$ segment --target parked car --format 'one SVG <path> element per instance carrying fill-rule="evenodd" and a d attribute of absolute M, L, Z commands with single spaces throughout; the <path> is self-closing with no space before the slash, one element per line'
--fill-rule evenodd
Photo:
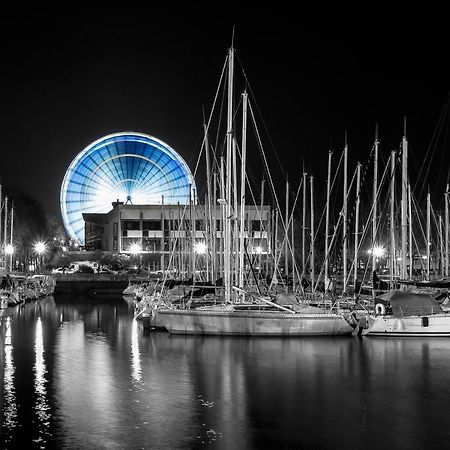
<path fill-rule="evenodd" d="M 75 269 L 70 267 L 59 267 L 52 270 L 52 274 L 71 274 L 75 272 Z"/>

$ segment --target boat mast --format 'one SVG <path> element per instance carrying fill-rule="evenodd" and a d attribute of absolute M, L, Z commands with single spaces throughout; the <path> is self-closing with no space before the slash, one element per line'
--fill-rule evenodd
<path fill-rule="evenodd" d="M 241 159 L 241 177 L 240 196 L 241 194 L 240 203 L 240 230 L 239 253 L 239 286 L 242 290 L 244 287 L 244 264 L 245 242 L 244 238 L 245 228 L 245 194 L 246 172 L 246 157 L 247 123 L 247 105 L 248 95 L 246 91 L 242 94 L 243 106 L 242 140 Z M 246 294 L 242 294 L 242 298 L 244 298 Z"/>
<path fill-rule="evenodd" d="M 440 250 L 440 271 L 441 277 L 444 277 L 444 256 L 443 237 L 443 232 L 442 217 L 443 216 L 439 215 L 439 232 L 440 240 L 439 238 Z"/>
<path fill-rule="evenodd" d="M 287 178 L 286 183 L 286 187 L 285 210 L 285 249 L 284 254 L 285 252 L 285 287 L 286 293 L 288 290 L 288 282 L 287 282 L 289 271 L 288 263 L 289 235 L 289 223 L 288 225 L 289 217 L 289 210 L 288 212 L 289 204 L 289 182 Z"/>
<path fill-rule="evenodd" d="M 296 266 L 295 261 L 295 248 L 294 243 L 295 245 L 294 238 L 294 210 L 295 208 L 293 207 L 291 218 L 291 254 L 292 274 L 292 292 L 295 292 L 295 280 L 296 282 L 295 275 Z M 296 199 L 297 201 L 297 196 Z"/>
<path fill-rule="evenodd" d="M 311 202 L 310 209 L 311 207 L 310 222 L 310 227 L 311 231 L 310 235 L 311 249 L 310 267 L 311 279 L 311 292 L 313 293 L 315 285 L 315 270 L 314 266 L 315 262 L 314 241 L 314 210 L 313 195 L 314 177 L 310 175 L 310 186 Z"/>
<path fill-rule="evenodd" d="M 401 212 L 401 272 L 400 274 L 402 279 L 406 279 L 406 271 L 407 263 L 406 259 L 407 253 L 407 195 L 407 172 L 408 149 L 406 135 L 406 119 L 405 117 L 404 126 L 404 134 L 402 140 L 402 189 Z"/>
<path fill-rule="evenodd" d="M 302 208 L 303 206 L 302 217 L 302 274 L 306 273 L 305 272 L 305 267 L 306 261 L 305 257 L 306 237 L 306 200 L 307 178 L 307 174 L 304 170 L 303 173 L 303 203 Z"/>
<path fill-rule="evenodd" d="M 232 223 L 233 227 L 232 236 L 232 253 L 233 257 L 232 280 L 232 284 L 234 285 L 238 283 L 238 276 L 239 258 L 238 251 L 239 247 L 238 218 L 239 214 L 238 209 L 237 168 L 237 142 L 235 138 L 233 138 L 233 147 L 232 145 L 233 153 L 233 159 L 232 163 L 233 167 L 233 208 Z"/>
<path fill-rule="evenodd" d="M 326 205 L 326 213 L 325 236 L 325 257 L 324 280 L 324 289 L 326 293 L 329 286 L 329 259 L 328 250 L 329 234 L 328 236 L 329 228 L 329 214 L 330 198 L 330 194 L 331 184 L 330 186 L 331 178 L 331 170 L 332 152 L 330 149 L 328 157 L 328 167 L 327 182 Z"/>
<path fill-rule="evenodd" d="M 445 207 L 445 251 L 444 255 L 445 259 L 445 276 L 449 276 L 449 210 L 448 206 L 449 202 L 448 196 L 449 190 L 449 186 L 447 183 L 446 190 L 446 191 L 444 195 Z"/>
<path fill-rule="evenodd" d="M 212 238 L 213 234 L 212 219 L 212 199 L 211 176 L 211 170 L 209 150 L 209 144 L 207 126 L 205 122 L 204 125 L 205 153 L 206 164 L 207 186 L 207 216 L 208 218 L 206 222 L 206 235 L 208 239 L 207 251 L 211 253 L 211 274 L 208 273 L 208 277 L 211 281 L 215 281 L 214 279 L 215 267 L 215 251 L 214 247 L 215 239 Z M 208 255 L 207 258 L 208 261 Z"/>
<path fill-rule="evenodd" d="M 2 257 L 2 253 L 4 250 L 4 248 L 2 244 L 2 212 L 3 208 L 2 195 L 2 186 L 0 182 L 0 265 L 1 267 Z"/>
<path fill-rule="evenodd" d="M 395 221 L 394 217 L 395 205 L 395 164 L 396 152 L 392 150 L 391 155 L 391 175 L 390 198 L 390 262 L 390 277 L 391 289 L 395 288 L 394 287 L 394 282 L 395 266 L 396 262 L 395 257 Z"/>
<path fill-rule="evenodd" d="M 344 176 L 343 199 L 344 204 L 343 209 L 343 294 L 347 293 L 346 292 L 347 282 L 347 208 L 347 189 L 348 185 L 347 176 L 348 149 L 347 142 L 347 132 L 345 132 L 344 160 Z"/>
<path fill-rule="evenodd" d="M 354 251 L 354 277 L 353 281 L 354 289 L 354 298 L 356 299 L 357 295 L 356 294 L 356 290 L 358 270 L 358 249 L 359 241 L 358 243 L 359 229 L 359 219 L 360 197 L 360 181 L 361 165 L 358 161 L 357 168 L 357 174 L 356 191 L 355 222 L 355 228 Z"/>
<path fill-rule="evenodd" d="M 263 177 L 261 184 L 260 210 L 260 246 L 262 250 L 261 242 L 262 242 L 262 237 L 263 223 L 262 214 L 264 202 L 264 187 L 265 181 Z M 258 268 L 259 266 L 258 272 L 259 276 L 261 274 L 262 256 L 262 251 L 258 253 Z M 268 244 L 269 240 L 269 232 L 266 228 L 266 237 L 267 235 L 266 241 Z M 270 249 L 267 249 L 266 258 L 266 263 L 267 261 L 267 255 Z M 267 269 L 266 271 L 266 276 L 267 274 Z M 270 247 L 270 245 L 267 246 Z"/>
<path fill-rule="evenodd" d="M 10 215 L 10 244 L 12 248 L 13 242 L 13 234 L 14 214 L 14 201 L 12 201 Z M 13 254 L 11 251 L 10 256 L 10 270 L 12 270 L 13 262 Z"/>
<path fill-rule="evenodd" d="M 427 213 L 426 234 L 427 247 L 426 249 L 427 263 L 426 267 L 427 273 L 427 279 L 429 282 L 430 276 L 430 250 L 431 244 L 430 240 L 431 216 L 431 208 L 430 193 L 428 190 L 427 197 Z"/>
<path fill-rule="evenodd" d="M 377 202 L 378 180 L 378 148 L 379 144 L 378 139 L 378 124 L 377 122 L 375 132 L 374 155 L 374 169 L 373 192 L 373 203 L 372 210 L 373 208 L 372 223 L 372 243 L 371 247 L 372 251 L 372 273 L 376 271 L 376 259 L 373 253 L 376 244 L 377 224 Z"/>
<path fill-rule="evenodd" d="M 8 213 L 8 198 L 9 197 L 5 196 L 4 209 L 5 210 L 4 215 L 4 247 L 3 249 L 5 252 L 8 241 L 7 236 L 8 231 L 7 227 Z M 6 252 L 5 255 L 5 268 L 7 264 L 6 263 Z"/>
<path fill-rule="evenodd" d="M 409 232 L 409 236 L 408 243 L 409 247 L 410 263 L 409 268 L 410 266 L 409 275 L 411 279 L 413 275 L 414 259 L 412 246 L 413 240 L 413 232 L 412 209 L 412 205 L 411 188 L 409 183 L 408 186 L 408 210 L 409 224 L 408 228 Z"/>
<path fill-rule="evenodd" d="M 234 50 L 232 46 L 229 50 L 228 61 L 228 98 L 227 121 L 226 148 L 226 199 L 225 236 L 224 266 L 225 300 L 227 303 L 231 302 L 231 281 L 230 276 L 231 270 L 230 266 L 231 260 L 231 254 L 230 250 L 231 246 L 231 204 L 232 200 L 231 193 L 232 171 L 232 146 L 233 102 L 233 82 L 234 60 Z"/>
<path fill-rule="evenodd" d="M 218 268 L 220 257 L 217 256 L 217 215 L 216 211 L 217 199 L 217 173 L 215 170 L 213 173 L 213 197 L 214 213 L 211 224 L 212 251 L 212 260 L 214 264 L 212 271 L 213 279 L 212 277 L 212 282 L 216 283 L 217 278 Z"/>

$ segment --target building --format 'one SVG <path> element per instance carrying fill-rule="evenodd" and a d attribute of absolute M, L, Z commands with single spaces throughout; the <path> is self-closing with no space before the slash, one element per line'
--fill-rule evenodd
<path fill-rule="evenodd" d="M 211 209 L 211 220 L 208 219 L 207 208 L 203 205 L 132 205 L 117 201 L 112 204 L 112 209 L 107 213 L 82 213 L 85 224 L 85 244 L 86 248 L 117 253 L 134 254 L 150 254 L 159 256 L 158 267 L 168 267 L 171 254 L 173 261 L 190 254 L 194 251 L 198 253 L 223 254 L 223 224 L 222 209 L 220 205 Z M 272 244 L 270 238 L 272 215 L 270 206 L 245 206 L 245 242 L 248 253 L 266 255 L 270 252 Z"/>

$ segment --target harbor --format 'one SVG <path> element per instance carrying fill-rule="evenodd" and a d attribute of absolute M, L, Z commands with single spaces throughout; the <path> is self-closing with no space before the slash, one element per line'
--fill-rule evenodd
<path fill-rule="evenodd" d="M 376 339 L 347 337 L 271 338 L 178 336 L 163 332 L 145 332 L 142 322 L 134 320 L 134 305 L 124 298 L 102 298 L 62 296 L 27 304 L 14 310 L 8 325 L 2 320 L 1 385 L 2 448 L 171 448 L 231 448 L 237 444 L 244 449 L 275 447 L 296 447 L 335 448 L 336 441 L 350 448 L 437 448 L 450 438 L 447 423 L 450 417 L 445 404 L 448 392 L 447 368 L 450 363 L 450 341 L 442 338 Z"/>
<path fill-rule="evenodd" d="M 272 5 L 247 6 L 222 14 L 214 7 L 191 4 L 172 7 L 153 5 L 150 13 L 126 6 L 96 10 L 94 6 L 65 14 L 54 7 L 5 15 L 0 30 L 5 45 L 2 71 L 0 195 L 0 448 L 9 449 L 280 449 L 441 449 L 450 438 L 447 398 L 450 355 L 450 102 L 447 42 L 425 36 L 394 41 L 381 25 L 361 16 L 348 25 L 331 5 L 312 15 Z M 358 23 L 371 33 L 367 39 L 356 30 Z"/>

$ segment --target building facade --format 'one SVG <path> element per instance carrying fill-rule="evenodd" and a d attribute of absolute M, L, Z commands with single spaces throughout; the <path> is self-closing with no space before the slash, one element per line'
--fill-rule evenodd
<path fill-rule="evenodd" d="M 223 254 L 224 219 L 222 206 L 212 207 L 210 213 L 205 205 L 132 205 L 117 201 L 109 212 L 104 214 L 94 213 L 82 213 L 85 224 L 85 245 L 87 249 L 129 254 L 152 254 L 161 256 L 161 261 L 158 265 L 167 267 L 172 253 L 174 260 L 194 252 L 218 255 Z M 267 255 L 272 249 L 271 234 L 272 215 L 270 206 L 245 206 L 244 244 L 248 253 Z M 238 242 L 238 228 L 233 225 L 233 242 Z M 235 254 L 238 249 L 235 243 Z"/>

